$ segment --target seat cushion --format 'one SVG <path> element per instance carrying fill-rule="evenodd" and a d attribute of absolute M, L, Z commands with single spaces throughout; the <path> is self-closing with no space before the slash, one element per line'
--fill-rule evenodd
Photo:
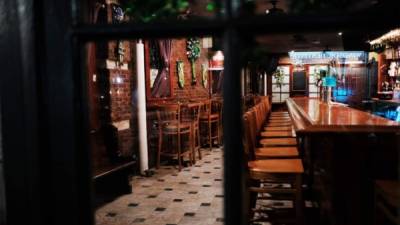
<path fill-rule="evenodd" d="M 260 140 L 260 145 L 265 147 L 270 146 L 297 146 L 297 143 L 296 138 L 264 138 Z"/>
<path fill-rule="evenodd" d="M 264 160 L 259 160 L 249 161 L 248 164 L 250 171 L 258 172 L 273 173 L 289 173 L 300 174 L 304 172 L 304 167 L 303 169 L 302 161 L 299 159 L 268 159 Z"/>

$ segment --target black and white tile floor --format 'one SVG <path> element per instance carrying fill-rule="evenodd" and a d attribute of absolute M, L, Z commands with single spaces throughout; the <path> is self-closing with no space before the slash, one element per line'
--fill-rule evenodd
<path fill-rule="evenodd" d="M 149 178 L 139 177 L 134 177 L 132 181 L 133 187 L 132 194 L 125 195 L 99 208 L 96 212 L 96 225 L 184 225 L 188 224 L 193 225 L 212 225 L 223 224 L 223 170 L 222 166 L 223 162 L 223 154 L 220 148 L 212 151 L 206 150 L 202 150 L 203 159 L 197 161 L 195 165 L 185 168 L 180 172 L 172 166 L 163 166 L 158 170 L 156 170 L 155 175 Z"/>

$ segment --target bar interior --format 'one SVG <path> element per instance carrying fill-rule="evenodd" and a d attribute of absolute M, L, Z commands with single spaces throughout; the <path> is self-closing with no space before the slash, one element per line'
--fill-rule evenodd
<path fill-rule="evenodd" d="M 398 224 L 399 187 L 400 75 L 400 28 L 387 33 L 381 33 L 372 40 L 366 40 L 369 34 L 363 36 L 350 31 L 292 33 L 261 35 L 246 39 L 241 56 L 242 139 L 243 143 L 242 157 L 246 165 L 247 216 L 249 224 Z M 223 96 L 224 70 L 224 58 L 223 39 L 217 35 L 166 39 L 144 39 L 95 42 L 87 44 L 87 71 L 89 90 L 92 174 L 95 192 L 97 225 L 110 223 L 119 218 L 124 225 L 131 221 L 146 224 L 214 224 L 223 223 L 224 182 L 223 178 L 224 136 L 224 101 L 230 96 Z M 100 9 L 99 19 L 114 23 L 123 18 L 122 9 L 118 4 L 112 4 Z"/>
<path fill-rule="evenodd" d="M 82 110 L 82 118 L 66 119 L 75 126 L 81 122 L 89 129 L 73 135 L 87 138 L 87 162 L 76 155 L 66 157 L 77 169 L 70 177 L 78 176 L 86 168 L 90 176 L 90 186 L 81 180 L 75 183 L 90 192 L 90 204 L 94 225 L 207 225 L 230 224 L 272 225 L 400 225 L 400 26 L 373 30 L 364 27 L 360 28 L 339 21 L 340 29 L 324 28 L 323 24 L 335 24 L 335 20 L 311 20 L 313 15 L 362 15 L 368 15 L 376 10 L 389 10 L 391 2 L 383 0 L 341 1 L 283 0 L 225 1 L 173 0 L 169 1 L 99 0 L 87 0 L 82 8 L 84 21 L 73 27 L 70 35 L 83 43 L 73 58 L 81 59 L 73 76 L 73 86 L 74 107 Z M 69 164 L 50 159 L 51 168 L 62 168 Z M 298 30 L 294 25 L 288 30 L 278 24 L 301 24 Z M 52 141 L 50 132 L 40 141 Z M 7 135 L 5 147 L 4 161 L 7 162 Z M 174 27 L 167 22 L 172 18 L 177 21 Z M 262 24 L 264 18 L 265 26 L 259 31 L 253 31 Z M 70 187 L 73 196 L 81 193 Z M 4 196 L 0 181 L 0 200 Z M 5 116 L 0 125 L 8 124 Z M 310 21 L 313 32 L 304 21 Z M 233 217 L 244 220 L 231 222 Z M 0 179 L 3 172 L 0 163 Z"/>

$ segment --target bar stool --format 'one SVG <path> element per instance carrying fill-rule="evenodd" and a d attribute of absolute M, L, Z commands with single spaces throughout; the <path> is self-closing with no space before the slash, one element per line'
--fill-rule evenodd
<path fill-rule="evenodd" d="M 253 111 L 250 111 L 245 114 L 244 119 L 244 128 L 246 141 L 245 142 L 249 148 L 254 149 L 254 155 L 251 157 L 254 159 L 260 159 L 283 158 L 296 158 L 300 155 L 296 146 L 280 147 L 266 147 L 256 148 L 256 141 L 257 137 L 256 133 L 255 116 Z"/>
<path fill-rule="evenodd" d="M 400 181 L 392 180 L 376 180 L 375 183 L 375 213 L 374 224 L 376 225 L 387 224 L 384 222 L 389 222 L 392 224 L 400 225 Z"/>
<path fill-rule="evenodd" d="M 261 213 L 266 212 L 270 212 L 264 210 L 255 208 L 257 199 L 273 199 L 274 194 L 280 194 L 291 195 L 290 200 L 294 201 L 295 218 L 280 218 L 270 219 L 271 215 L 267 218 L 263 217 L 254 219 L 252 222 L 265 221 L 279 222 L 281 223 L 294 222 L 299 225 L 303 224 L 303 210 L 302 187 L 301 188 L 302 180 L 302 174 L 304 173 L 304 169 L 300 159 L 269 159 L 267 160 L 259 160 L 249 161 L 248 164 L 249 176 L 252 184 L 249 188 L 251 199 L 251 205 L 254 209 L 252 211 Z M 290 188 L 276 187 L 270 187 L 264 183 L 266 182 L 271 183 L 290 183 Z M 258 195 L 264 193 L 268 193 L 272 197 L 261 197 Z"/>
<path fill-rule="evenodd" d="M 190 143 L 192 143 L 192 135 L 191 124 L 186 122 L 181 122 L 181 108 L 180 104 L 168 104 L 166 105 L 161 105 L 157 106 L 157 115 L 159 131 L 159 140 L 157 156 L 157 169 L 160 165 L 160 159 L 162 155 L 172 157 L 177 157 L 179 167 L 179 171 L 181 171 L 182 165 L 182 158 L 185 156 L 189 156 L 189 161 L 191 164 L 193 159 L 192 154 L 192 145 L 190 144 L 185 152 L 183 146 L 182 137 L 187 136 Z M 164 144 L 164 139 L 168 140 L 170 144 Z M 175 143 L 176 145 L 172 144 Z"/>
<path fill-rule="evenodd" d="M 267 193 L 272 195 L 277 194 L 282 194 L 291 195 L 291 199 L 294 203 L 295 215 L 294 221 L 298 224 L 303 224 L 303 211 L 302 190 L 301 186 L 304 169 L 300 159 L 266 159 L 260 160 L 259 157 L 283 157 L 289 155 L 293 157 L 299 156 L 296 148 L 254 148 L 255 138 L 255 128 L 254 123 L 255 111 L 249 111 L 243 116 L 244 128 L 244 150 L 248 160 L 247 164 L 249 173 L 249 187 L 251 206 L 249 210 L 250 215 L 253 215 L 253 212 L 263 212 L 265 211 L 255 209 L 257 199 L 261 199 L 258 194 Z M 274 183 L 289 183 L 291 184 L 290 188 L 274 188 L 263 185 L 266 181 Z M 256 219 L 251 219 L 251 222 L 266 221 L 272 221 L 268 218 L 260 218 Z M 289 222 L 282 218 L 276 218 L 276 221 L 285 222 Z"/>
<path fill-rule="evenodd" d="M 196 149 L 198 152 L 199 157 L 200 161 L 202 157 L 201 155 L 201 151 L 200 146 L 201 146 L 200 141 L 200 131 L 199 126 L 200 110 L 203 104 L 200 102 L 195 102 L 191 103 L 188 103 L 184 109 L 181 111 L 183 111 L 182 116 L 182 122 L 186 122 L 191 124 L 192 136 L 192 141 L 191 146 L 192 144 L 193 157 L 193 161 L 195 164 L 196 160 Z"/>
<path fill-rule="evenodd" d="M 199 119 L 200 130 L 203 131 L 201 136 L 203 140 L 207 139 L 209 146 L 211 152 L 212 149 L 212 145 L 214 140 L 216 140 L 219 145 L 220 137 L 220 112 L 213 112 L 212 104 L 212 100 L 205 100 L 203 104 L 203 108 L 201 111 Z M 213 133 L 213 126 L 215 131 Z M 205 142 L 204 140 L 203 143 Z"/>
<path fill-rule="evenodd" d="M 260 137 L 263 138 L 272 138 L 285 137 L 283 138 L 290 137 L 294 137 L 294 135 L 292 131 L 290 130 L 284 130 L 282 131 L 267 131 L 261 132 Z"/>
<path fill-rule="evenodd" d="M 284 126 L 277 126 L 273 127 L 269 126 L 264 127 L 264 130 L 267 131 L 292 131 L 293 127 L 292 129 L 292 125 L 286 125 Z"/>

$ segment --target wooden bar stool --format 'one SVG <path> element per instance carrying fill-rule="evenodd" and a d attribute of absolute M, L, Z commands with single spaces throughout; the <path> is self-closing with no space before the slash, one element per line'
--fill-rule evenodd
<path fill-rule="evenodd" d="M 191 124 L 189 123 L 181 122 L 181 108 L 179 104 L 170 104 L 164 105 L 157 106 L 157 114 L 159 133 L 158 135 L 159 139 L 157 157 L 157 162 L 156 167 L 159 168 L 160 164 L 160 160 L 161 156 L 176 157 L 178 161 L 179 171 L 181 170 L 182 166 L 182 159 L 185 155 L 189 157 L 189 161 L 191 164 L 193 159 L 192 154 L 192 144 L 191 146 L 192 141 Z M 186 149 L 182 140 L 185 135 L 188 139 L 189 144 Z M 165 145 L 165 140 L 169 142 Z"/>
<path fill-rule="evenodd" d="M 375 225 L 386 224 L 389 222 L 392 224 L 400 225 L 400 181 L 396 180 L 376 180 L 375 183 L 375 214 L 374 219 Z"/>
<path fill-rule="evenodd" d="M 267 131 L 261 132 L 260 137 L 263 138 L 271 138 L 288 137 L 294 137 L 294 135 L 292 131 L 290 130 L 285 130 L 283 131 Z"/>
<path fill-rule="evenodd" d="M 291 126 L 292 124 L 292 123 L 288 121 L 289 122 L 268 122 L 267 125 L 269 127 L 278 127 Z"/>
<path fill-rule="evenodd" d="M 255 115 L 254 111 L 249 111 L 244 116 L 244 122 L 245 142 L 248 148 L 254 149 L 254 155 L 252 155 L 252 159 L 265 158 L 295 158 L 299 156 L 298 152 L 297 147 L 265 147 L 257 148 L 256 145 L 257 133 L 256 126 Z"/>
<path fill-rule="evenodd" d="M 192 148 L 193 161 L 195 164 L 196 160 L 196 150 L 198 151 L 199 159 L 202 159 L 200 147 L 201 146 L 200 139 L 199 121 L 200 115 L 200 110 L 203 104 L 200 102 L 196 102 L 194 103 L 188 103 L 184 109 L 182 111 L 182 122 L 186 122 L 191 124 L 192 134 L 192 144 L 191 142 Z"/>
<path fill-rule="evenodd" d="M 267 121 L 268 123 L 275 122 L 280 122 L 284 123 L 287 122 L 292 122 L 290 118 L 282 118 L 284 119 L 280 118 L 276 118 L 270 117 Z"/>
<path fill-rule="evenodd" d="M 261 148 L 256 148 L 255 151 L 255 158 L 258 159 L 273 159 L 292 158 L 297 158 L 299 157 L 299 153 L 297 147 L 263 147 Z"/>
<path fill-rule="evenodd" d="M 201 139 L 202 139 L 204 144 L 207 141 L 211 152 L 212 148 L 213 142 L 215 139 L 219 145 L 220 137 L 220 112 L 213 112 L 212 108 L 212 104 L 211 100 L 206 100 L 203 105 L 203 109 L 201 111 L 199 119 L 200 130 L 202 131 Z M 214 131 L 213 133 L 213 129 L 214 127 Z"/>
<path fill-rule="evenodd" d="M 297 146 L 297 143 L 296 138 L 262 138 L 264 139 L 260 139 L 259 144 L 263 147 L 283 146 Z"/>
<path fill-rule="evenodd" d="M 302 163 L 300 159 L 269 159 L 259 160 L 258 158 L 267 157 L 294 157 L 298 156 L 297 147 L 286 147 L 282 148 L 278 147 L 260 148 L 254 148 L 256 132 L 256 126 L 255 111 L 249 111 L 243 116 L 244 128 L 244 150 L 248 160 L 248 168 L 250 181 L 249 184 L 249 190 L 251 198 L 251 206 L 249 210 L 250 215 L 253 215 L 253 212 L 263 212 L 262 210 L 254 209 L 259 198 L 258 194 L 267 193 L 272 195 L 279 194 L 291 195 L 291 199 L 294 203 L 295 217 L 290 220 L 285 220 L 285 218 L 276 218 L 276 221 L 285 222 L 295 222 L 298 224 L 303 224 L 303 206 L 301 181 L 304 170 Z M 291 184 L 290 188 L 273 188 L 263 185 L 266 181 L 276 183 L 282 182 Z M 250 222 L 267 221 L 271 221 L 271 218 L 259 218 L 250 220 Z"/>
<path fill-rule="evenodd" d="M 293 127 L 290 125 L 286 126 L 274 126 L 272 127 L 268 126 L 264 127 L 264 130 L 267 131 L 292 131 Z"/>
<path fill-rule="evenodd" d="M 252 184 L 249 189 L 251 196 L 251 206 L 253 207 L 253 211 L 261 213 L 266 211 L 264 210 L 259 210 L 255 209 L 257 199 L 272 199 L 275 194 L 280 194 L 291 195 L 291 199 L 294 203 L 295 218 L 278 218 L 270 219 L 271 216 L 253 219 L 252 222 L 256 222 L 265 221 L 286 223 L 289 222 L 294 222 L 299 225 L 303 224 L 303 210 L 302 187 L 301 188 L 302 180 L 302 174 L 304 173 L 304 169 L 300 159 L 270 159 L 268 160 L 256 160 L 248 162 L 249 175 Z M 289 183 L 291 184 L 290 188 L 276 187 L 278 188 L 270 187 L 267 185 L 260 185 L 266 182 L 271 183 Z M 264 193 L 268 193 L 272 197 L 259 197 L 259 195 Z M 270 214 L 270 211 L 266 212 Z"/>

